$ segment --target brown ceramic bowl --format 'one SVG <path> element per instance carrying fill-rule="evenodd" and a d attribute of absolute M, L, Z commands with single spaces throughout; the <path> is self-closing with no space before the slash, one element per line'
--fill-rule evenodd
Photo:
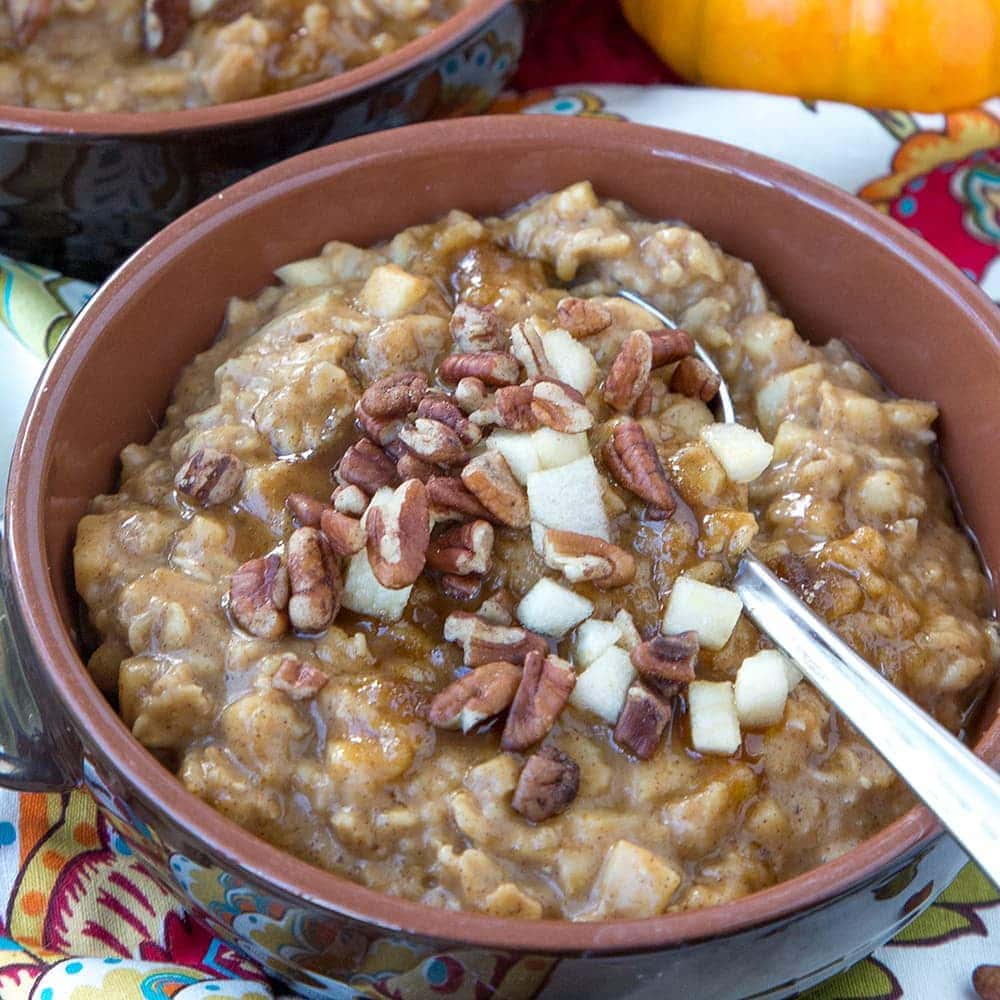
<path fill-rule="evenodd" d="M 248 295 L 270 281 L 274 266 L 311 253 L 332 237 L 367 244 L 456 207 L 478 214 L 505 210 L 530 196 L 587 176 L 603 195 L 620 197 L 651 218 L 681 217 L 739 256 L 752 261 L 803 332 L 817 341 L 843 336 L 900 392 L 940 402 L 942 452 L 991 571 L 1000 571 L 1000 517 L 991 456 L 1000 433 L 1000 323 L 995 306 L 928 245 L 848 195 L 789 167 L 703 139 L 625 124 L 529 116 L 428 124 L 357 139 L 295 158 L 251 178 L 195 209 L 156 237 L 107 282 L 76 321 L 43 377 L 21 431 L 7 498 L 8 599 L 24 667 L 3 670 L 7 782 L 38 786 L 85 783 L 134 849 L 213 929 L 313 995 L 381 995 L 422 996 L 477 984 L 478 995 L 663 997 L 666 983 L 676 996 L 787 996 L 871 952 L 923 908 L 954 876 L 965 859 L 920 807 L 849 853 L 805 875 L 723 906 L 644 920 L 599 923 L 523 922 L 432 909 L 383 895 L 301 862 L 260 841 L 193 797 L 137 743 L 92 682 L 80 657 L 71 557 L 75 526 L 93 495 L 113 488 L 121 446 L 148 438 L 182 367 L 214 339 L 229 295 Z M 979 754 L 1000 762 L 1000 721 L 996 691 L 975 730 Z"/>
<path fill-rule="evenodd" d="M 352 136 L 436 118 L 477 113 L 489 105 L 516 69 L 523 45 L 526 0 L 469 0 L 468 5 L 433 31 L 386 56 L 317 83 L 253 100 L 170 112 L 107 114 L 65 112 L 0 105 L 0 243 L 4 252 L 85 280 L 102 281 L 125 257 L 172 220 L 216 192 L 255 171 L 297 153 Z"/>

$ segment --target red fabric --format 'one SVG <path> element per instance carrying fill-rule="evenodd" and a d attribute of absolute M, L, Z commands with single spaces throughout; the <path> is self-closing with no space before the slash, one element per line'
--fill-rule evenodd
<path fill-rule="evenodd" d="M 633 32 L 622 14 L 617 0 L 547 0 L 534 10 L 525 51 L 517 74 L 512 83 L 514 89 L 521 91 L 574 83 L 607 83 L 646 84 L 678 82 L 678 78 L 663 64 L 649 46 Z"/>

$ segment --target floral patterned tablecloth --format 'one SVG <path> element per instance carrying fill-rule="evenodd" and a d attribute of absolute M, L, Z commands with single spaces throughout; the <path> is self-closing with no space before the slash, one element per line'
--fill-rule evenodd
<path fill-rule="evenodd" d="M 259 969 L 184 914 L 163 887 L 144 872 L 86 794 L 22 795 L 0 791 L 0 1000 L 128 1000 L 150 997 L 202 1000 L 213 997 L 272 999 L 276 994 Z M 943 116 L 869 111 L 830 103 L 806 104 L 787 98 L 676 87 L 595 85 L 545 88 L 502 99 L 497 111 L 622 118 L 711 136 L 794 163 L 853 192 L 927 238 L 996 298 L 1000 298 L 1000 101 Z M 1000 963 L 1000 897 L 971 864 L 931 907 L 886 947 L 811 993 L 811 1000 L 862 998 L 936 1000 L 971 998 L 970 973 L 979 963 Z M 90 286 L 0 256 L 0 489 L 19 418 L 44 360 L 91 291 Z M 366 994 L 419 998 L 443 995 L 478 996 L 471 976 L 444 989 L 431 966 L 410 977 L 403 994 L 390 985 L 365 987 Z"/>

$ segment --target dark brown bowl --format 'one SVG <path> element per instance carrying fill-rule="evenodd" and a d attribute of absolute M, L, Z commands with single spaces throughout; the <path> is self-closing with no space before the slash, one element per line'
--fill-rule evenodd
<path fill-rule="evenodd" d="M 433 31 L 386 56 L 314 84 L 251 100 L 171 112 L 105 114 L 66 112 L 0 105 L 0 250 L 85 280 L 102 281 L 126 256 L 170 222 L 217 191 L 280 159 L 338 140 L 434 118 L 473 114 L 486 109 L 516 69 L 522 50 L 525 23 L 524 0 L 470 0 L 466 7 Z"/>
<path fill-rule="evenodd" d="M 335 238 L 367 244 L 457 207 L 479 214 L 507 209 L 529 196 L 588 176 L 602 194 L 623 198 L 648 217 L 685 219 L 736 255 L 751 260 L 803 332 L 816 341 L 844 337 L 900 392 L 940 402 L 942 452 L 991 571 L 1000 569 L 1000 516 L 990 456 L 1000 433 L 1000 324 L 995 306 L 929 245 L 837 189 L 782 164 L 699 138 L 619 123 L 528 116 L 429 124 L 357 139 L 295 158 L 223 192 L 160 233 L 107 282 L 76 321 L 47 370 L 29 408 L 13 462 L 7 505 L 10 603 L 26 673 L 4 671 L 8 692 L 6 772 L 15 779 L 85 781 L 139 854 L 217 931 L 302 988 L 364 992 L 383 974 L 382 988 L 422 996 L 414 984 L 478 980 L 490 996 L 663 996 L 665 982 L 678 996 L 783 996 L 831 974 L 886 941 L 956 875 L 964 857 L 919 807 L 849 853 L 807 874 L 729 904 L 649 919 L 600 923 L 524 922 L 442 911 L 383 895 L 294 859 L 255 838 L 191 795 L 138 744 L 94 685 L 79 656 L 71 557 L 75 526 L 92 496 L 114 486 L 120 447 L 149 437 L 182 367 L 216 335 L 229 295 L 248 295 L 271 280 L 272 269 Z M 996 691 L 977 729 L 977 751 L 993 763 L 1000 761 L 1000 721 Z M 29 688 L 43 709 L 14 715 Z"/>

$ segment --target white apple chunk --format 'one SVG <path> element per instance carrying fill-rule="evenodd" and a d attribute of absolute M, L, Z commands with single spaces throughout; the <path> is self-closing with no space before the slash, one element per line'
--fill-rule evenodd
<path fill-rule="evenodd" d="M 629 687 L 636 676 L 636 671 L 627 652 L 617 646 L 611 646 L 579 675 L 569 701 L 576 708 L 594 713 L 611 725 L 615 724 L 623 708 Z"/>
<path fill-rule="evenodd" d="M 598 366 L 590 350 L 564 329 L 556 328 L 543 335 L 542 341 L 546 356 L 557 378 L 571 386 L 585 396 L 592 390 L 600 375 Z"/>
<path fill-rule="evenodd" d="M 345 579 L 341 605 L 349 610 L 390 622 L 398 620 L 402 615 L 413 589 L 412 585 L 398 589 L 391 589 L 383 587 L 374 575 L 365 548 L 351 556 Z"/>
<path fill-rule="evenodd" d="M 603 481 L 590 454 L 564 465 L 528 474 L 526 483 L 531 520 L 547 528 L 577 532 L 610 541 L 610 528 L 603 500 Z"/>
<path fill-rule="evenodd" d="M 560 432 L 544 426 L 530 435 L 537 455 L 538 467 L 542 469 L 558 468 L 591 453 L 586 431 L 573 434 Z"/>
<path fill-rule="evenodd" d="M 592 890 L 593 909 L 586 914 L 588 919 L 642 918 L 655 916 L 663 913 L 682 881 L 679 873 L 650 850 L 623 839 L 615 842 L 608 851 Z"/>
<path fill-rule="evenodd" d="M 542 577 L 523 597 L 516 610 L 516 618 L 529 630 L 548 636 L 561 637 L 593 613 L 593 603 L 547 577 Z"/>
<path fill-rule="evenodd" d="M 284 284 L 290 287 L 304 287 L 330 285 L 333 280 L 328 260 L 323 256 L 293 261 L 274 270 L 277 278 Z"/>
<path fill-rule="evenodd" d="M 591 618 L 581 623 L 576 632 L 572 658 L 575 665 L 580 668 L 587 668 L 609 648 L 619 643 L 622 637 L 621 628 L 613 621 L 604 621 Z"/>
<path fill-rule="evenodd" d="M 484 440 L 484 448 L 497 451 L 504 457 L 515 479 L 522 485 L 526 483 L 528 475 L 539 470 L 541 467 L 532 434 L 504 429 L 496 429 Z"/>
<path fill-rule="evenodd" d="M 736 709 L 733 685 L 729 682 L 694 681 L 688 686 L 687 695 L 692 746 L 698 753 L 727 756 L 737 752 L 741 743 L 741 735 L 738 715 Z"/>
<path fill-rule="evenodd" d="M 789 689 L 784 657 L 772 650 L 766 650 L 745 659 L 737 671 L 734 689 L 736 711 L 741 725 L 748 728 L 763 728 L 780 722 L 783 716 Z"/>
<path fill-rule="evenodd" d="M 642 638 L 636 626 L 632 615 L 626 609 L 619 609 L 614 618 L 614 622 L 620 630 L 621 638 L 617 644 L 630 651 L 642 642 Z"/>
<path fill-rule="evenodd" d="M 708 584 L 684 575 L 676 579 L 670 594 L 663 620 L 663 632 L 668 635 L 693 630 L 697 632 L 700 645 L 711 650 L 721 649 L 728 642 L 742 611 L 742 601 L 734 592 Z"/>
<path fill-rule="evenodd" d="M 385 264 L 374 268 L 362 288 L 358 298 L 359 303 L 365 311 L 383 320 L 396 319 L 411 311 L 431 289 L 431 281 L 424 277 L 413 275 L 394 264 Z"/>
<path fill-rule="evenodd" d="M 736 424 L 715 424 L 702 428 L 700 435 L 723 467 L 731 481 L 738 483 L 748 483 L 759 477 L 772 461 L 774 449 L 758 431 Z"/>

